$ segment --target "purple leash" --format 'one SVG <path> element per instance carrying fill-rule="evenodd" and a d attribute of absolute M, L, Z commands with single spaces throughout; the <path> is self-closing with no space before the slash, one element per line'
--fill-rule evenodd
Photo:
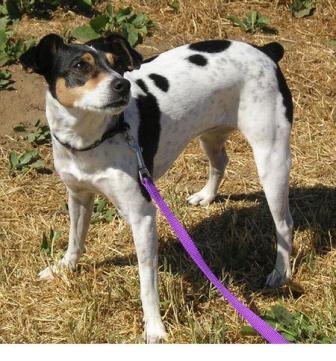
<path fill-rule="evenodd" d="M 204 260 L 198 249 L 184 227 L 175 216 L 161 196 L 158 190 L 154 184 L 144 163 L 140 147 L 134 142 L 134 139 L 128 136 L 127 140 L 132 149 L 136 151 L 138 161 L 140 178 L 144 186 L 161 211 L 186 251 L 208 279 L 217 289 L 222 295 L 244 319 L 248 321 L 253 328 L 265 339 L 270 343 L 275 344 L 289 344 L 289 342 L 279 333 L 242 303 L 226 288 L 222 284 L 210 269 Z"/>

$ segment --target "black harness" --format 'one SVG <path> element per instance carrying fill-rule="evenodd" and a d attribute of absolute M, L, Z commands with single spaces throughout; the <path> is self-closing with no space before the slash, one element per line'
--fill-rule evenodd
<path fill-rule="evenodd" d="M 52 133 L 52 136 L 63 146 L 67 149 L 73 151 L 87 151 L 95 148 L 105 141 L 105 140 L 109 139 L 118 134 L 123 133 L 129 129 L 129 125 L 124 121 L 124 117 L 123 114 L 122 114 L 117 122 L 116 126 L 114 128 L 107 131 L 102 135 L 101 139 L 100 139 L 96 141 L 92 144 L 84 148 L 76 148 L 67 143 L 62 142 L 56 135 Z"/>

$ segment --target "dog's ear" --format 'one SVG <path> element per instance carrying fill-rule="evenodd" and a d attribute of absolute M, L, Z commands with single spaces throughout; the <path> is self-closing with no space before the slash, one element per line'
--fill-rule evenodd
<path fill-rule="evenodd" d="M 21 64 L 26 68 L 31 68 L 33 71 L 46 77 L 49 75 L 53 66 L 55 57 L 58 51 L 64 44 L 63 39 L 56 34 L 49 34 L 41 39 L 39 43 L 35 46 L 31 48 L 23 54 L 21 55 L 20 60 Z"/>
<path fill-rule="evenodd" d="M 121 35 L 117 33 L 113 33 L 106 37 L 90 41 L 85 44 L 92 46 L 98 50 L 103 51 L 107 53 L 111 53 L 117 57 L 121 61 L 125 67 L 125 70 L 131 70 L 140 68 L 143 59 L 142 55 L 132 48 L 128 41 Z"/>

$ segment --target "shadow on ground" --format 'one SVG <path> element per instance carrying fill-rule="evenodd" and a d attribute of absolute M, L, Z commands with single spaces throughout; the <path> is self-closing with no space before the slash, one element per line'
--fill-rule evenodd
<path fill-rule="evenodd" d="M 205 219 L 188 230 L 206 261 L 215 274 L 220 277 L 228 277 L 230 281 L 243 285 L 244 295 L 249 304 L 251 292 L 262 289 L 267 275 L 273 269 L 276 254 L 275 230 L 263 191 L 249 194 L 238 194 L 230 195 L 231 204 L 236 201 L 248 200 L 255 202 L 255 206 L 240 209 L 230 208 L 226 209 L 223 214 Z M 290 188 L 290 206 L 294 221 L 294 232 L 310 230 L 312 244 L 306 245 L 306 253 L 325 254 L 331 250 L 336 244 L 336 189 L 331 187 L 319 186 L 311 188 Z M 180 274 L 192 287 L 194 295 L 198 295 L 200 302 L 205 301 L 207 297 L 209 284 L 184 251 L 176 237 L 165 240 L 160 239 L 159 266 L 163 269 L 169 266 L 169 271 L 175 274 Z M 136 256 L 133 254 L 128 257 L 118 257 L 104 261 L 98 266 L 114 265 L 118 266 L 136 264 Z M 281 294 L 285 297 L 288 291 L 265 291 L 265 295 L 272 297 Z M 297 261 L 297 268 L 304 260 L 304 252 Z M 217 202 L 225 201 L 228 196 L 222 195 L 217 198 Z"/>

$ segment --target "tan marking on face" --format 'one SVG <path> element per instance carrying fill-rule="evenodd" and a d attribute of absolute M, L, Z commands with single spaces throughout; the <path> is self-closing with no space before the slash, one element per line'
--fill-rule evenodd
<path fill-rule="evenodd" d="M 93 74 L 93 76 L 81 87 L 84 88 L 86 89 L 84 90 L 89 90 L 91 91 L 95 89 L 99 84 L 101 82 L 108 77 L 108 73 L 106 72 L 100 72 Z"/>
<path fill-rule="evenodd" d="M 96 66 L 95 58 L 94 58 L 92 54 L 88 53 L 86 53 L 80 58 L 84 61 L 90 64 L 94 67 Z"/>
<path fill-rule="evenodd" d="M 98 86 L 100 82 L 107 78 L 108 74 L 104 72 L 100 72 L 99 73 L 95 73 L 92 77 L 88 79 L 84 85 L 76 87 L 70 87 L 66 86 L 65 78 L 59 78 L 56 82 L 56 96 L 59 102 L 63 105 L 67 107 L 74 107 L 74 102 L 79 101 L 86 92 L 92 91 Z"/>
<path fill-rule="evenodd" d="M 111 53 L 105 53 L 106 58 L 110 65 L 114 65 L 114 60 L 115 62 L 114 55 Z"/>

